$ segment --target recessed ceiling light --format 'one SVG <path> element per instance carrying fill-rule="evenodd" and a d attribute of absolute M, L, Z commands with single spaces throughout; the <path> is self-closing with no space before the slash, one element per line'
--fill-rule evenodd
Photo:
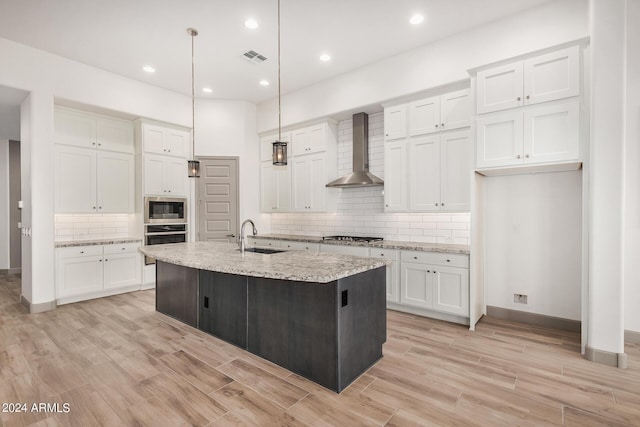
<path fill-rule="evenodd" d="M 143 70 L 148 73 L 155 73 L 156 69 L 153 67 L 149 65 L 147 65 L 143 67 Z"/>
<path fill-rule="evenodd" d="M 262 80 L 258 83 L 263 86 L 269 86 L 270 84 L 270 82 L 266 80 L 262 79 L 264 80 Z"/>
<path fill-rule="evenodd" d="M 249 19 L 247 19 L 244 23 L 245 27 L 249 29 L 254 29 L 258 28 L 258 24 L 256 20 L 251 18 Z"/>
<path fill-rule="evenodd" d="M 330 60 L 331 58 L 331 56 L 325 53 L 324 53 L 319 56 L 320 61 L 326 62 Z"/>
<path fill-rule="evenodd" d="M 420 14 L 415 14 L 410 18 L 409 22 L 413 25 L 417 25 L 423 22 L 424 20 L 424 16 Z"/>
<path fill-rule="evenodd" d="M 203 90 L 203 92 L 207 93 L 211 93 L 214 91 L 209 87 L 205 87 L 201 90 Z"/>

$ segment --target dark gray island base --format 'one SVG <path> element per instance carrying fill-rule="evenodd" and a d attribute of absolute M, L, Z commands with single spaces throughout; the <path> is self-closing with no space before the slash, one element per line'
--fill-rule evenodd
<path fill-rule="evenodd" d="M 386 339 L 386 272 L 383 266 L 325 283 L 256 277 L 202 270 L 165 262 L 158 260 L 156 266 L 156 310 L 231 343 L 339 393 L 361 374 L 382 357 L 382 346 Z"/>

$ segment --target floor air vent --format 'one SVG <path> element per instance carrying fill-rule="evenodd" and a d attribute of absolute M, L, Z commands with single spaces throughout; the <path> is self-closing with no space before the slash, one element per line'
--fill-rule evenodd
<path fill-rule="evenodd" d="M 242 54 L 243 58 L 252 63 L 257 64 L 264 62 L 267 58 L 261 54 L 255 51 L 251 50 L 250 50 Z"/>

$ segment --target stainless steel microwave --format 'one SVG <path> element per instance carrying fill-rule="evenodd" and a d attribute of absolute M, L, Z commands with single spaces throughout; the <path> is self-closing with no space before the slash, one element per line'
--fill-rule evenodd
<path fill-rule="evenodd" d="M 144 202 L 144 220 L 146 224 L 161 223 L 187 223 L 187 198 L 181 198 L 151 197 L 145 197 Z"/>

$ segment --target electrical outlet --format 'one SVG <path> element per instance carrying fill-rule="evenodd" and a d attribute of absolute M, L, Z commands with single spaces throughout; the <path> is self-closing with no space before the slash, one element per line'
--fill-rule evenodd
<path fill-rule="evenodd" d="M 527 304 L 528 296 L 524 294 L 514 294 L 514 303 Z"/>

